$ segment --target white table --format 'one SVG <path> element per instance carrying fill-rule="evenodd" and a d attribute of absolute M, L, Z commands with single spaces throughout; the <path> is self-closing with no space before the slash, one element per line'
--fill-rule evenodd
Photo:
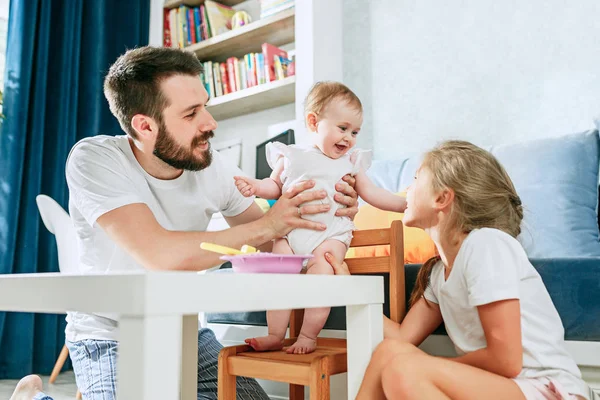
<path fill-rule="evenodd" d="M 0 275 L 0 311 L 13 311 L 55 313 L 70 311 L 113 313 L 120 314 L 120 327 L 118 373 L 118 399 L 172 399 L 195 400 L 197 387 L 197 333 L 199 312 L 233 312 L 337 306 L 347 305 L 348 377 L 348 392 L 350 400 L 355 398 L 373 350 L 383 339 L 383 277 L 346 276 L 227 274 L 200 274 L 192 272 L 149 272 L 137 274 L 87 275 L 37 274 Z"/>

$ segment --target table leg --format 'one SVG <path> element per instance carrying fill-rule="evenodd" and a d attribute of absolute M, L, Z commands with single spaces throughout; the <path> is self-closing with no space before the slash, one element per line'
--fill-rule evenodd
<path fill-rule="evenodd" d="M 348 375 L 348 399 L 353 400 L 356 398 L 372 353 L 376 347 L 383 339 L 383 309 L 382 304 L 367 304 L 369 305 L 346 306 L 347 324 L 347 345 L 348 353 L 347 357 Z"/>
<path fill-rule="evenodd" d="M 117 368 L 118 373 L 117 382 L 117 399 L 137 399 L 152 400 L 177 399 L 180 395 L 182 356 L 182 316 L 173 315 L 171 316 L 121 316 L 119 320 L 119 352 Z"/>
<path fill-rule="evenodd" d="M 182 365 L 181 400 L 197 400 L 198 372 L 198 335 L 199 319 L 197 313 L 196 314 L 183 316 Z"/>

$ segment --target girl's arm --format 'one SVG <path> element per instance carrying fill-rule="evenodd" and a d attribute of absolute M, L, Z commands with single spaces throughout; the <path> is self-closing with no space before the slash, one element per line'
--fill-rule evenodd
<path fill-rule="evenodd" d="M 421 297 L 410 309 L 403 321 L 400 325 L 392 321 L 388 318 L 384 316 L 384 337 L 398 340 L 418 346 L 442 323 L 442 317 L 439 305 L 431 302 L 427 304 L 425 299 Z"/>
<path fill-rule="evenodd" d="M 277 162 L 274 169 L 269 177 L 261 180 L 242 176 L 238 176 L 234 177 L 237 188 L 246 198 L 254 195 L 264 199 L 278 199 L 282 193 L 282 184 L 280 177 L 284 168 L 283 156 Z"/>
<path fill-rule="evenodd" d="M 375 185 L 367 175 L 365 171 L 361 170 L 356 176 L 356 184 L 355 189 L 359 196 L 368 203 L 377 208 L 388 211 L 399 212 L 404 212 L 406 208 L 406 198 L 402 196 L 398 196 L 386 190 Z"/>
<path fill-rule="evenodd" d="M 520 319 L 520 303 L 518 299 L 509 299 L 478 306 L 478 311 L 487 343 L 487 347 L 453 359 L 455 361 L 473 366 L 509 378 L 515 378 L 522 370 L 523 354 Z"/>

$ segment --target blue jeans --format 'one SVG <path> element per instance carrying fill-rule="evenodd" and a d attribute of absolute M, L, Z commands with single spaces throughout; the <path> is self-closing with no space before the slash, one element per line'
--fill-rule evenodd
<path fill-rule="evenodd" d="M 116 396 L 116 367 L 118 343 L 114 341 L 84 340 L 77 342 L 67 342 L 75 374 L 77 385 L 82 394 L 83 400 L 114 400 Z M 201 329 L 198 333 L 198 400 L 217 400 L 218 359 L 218 354 L 222 347 L 210 329 Z M 269 400 L 268 396 L 255 380 L 237 377 L 237 400 Z M 36 396 L 33 400 L 52 400 L 52 398 L 42 393 Z"/>

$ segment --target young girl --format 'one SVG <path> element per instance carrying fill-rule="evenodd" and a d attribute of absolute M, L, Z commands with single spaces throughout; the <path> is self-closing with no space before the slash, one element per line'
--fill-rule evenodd
<path fill-rule="evenodd" d="M 517 240 L 523 215 L 523 208 L 512 182 L 502 166 L 489 152 L 467 142 L 449 141 L 426 154 L 413 184 L 408 191 L 404 225 L 425 229 L 435 242 L 440 256 L 426 262 L 419 272 L 416 285 L 411 297 L 411 308 L 400 326 L 387 319 L 384 326 L 385 341 L 374 352 L 357 399 L 362 400 L 393 399 L 485 399 L 489 400 L 591 399 L 593 395 L 582 379 L 579 369 L 565 348 L 564 329 L 558 314 L 540 277 Z M 443 322 L 459 356 L 451 359 L 427 355 L 416 347 Z M 330 255 L 326 255 L 337 274 L 348 274 L 347 267 Z"/>
<path fill-rule="evenodd" d="M 320 82 L 313 86 L 305 102 L 305 121 L 314 145 L 308 147 L 288 146 L 278 143 L 271 143 L 266 147 L 267 160 L 273 171 L 269 179 L 259 180 L 243 177 L 235 177 L 238 190 L 245 196 L 255 195 L 268 199 L 276 199 L 285 191 L 299 183 L 311 179 L 315 181 L 315 190 L 325 190 L 328 198 L 317 203 L 306 203 L 298 208 L 298 213 L 307 219 L 323 223 L 327 228 L 324 232 L 305 229 L 296 229 L 274 243 L 273 252 L 281 254 L 314 254 L 307 266 L 307 274 L 333 274 L 332 268 L 323 256 L 327 251 L 342 260 L 352 239 L 353 223 L 348 217 L 335 217 L 336 210 L 334 201 L 335 185 L 347 174 L 352 174 L 356 180 L 355 188 L 360 197 L 371 205 L 386 210 L 401 212 L 405 210 L 406 200 L 374 185 L 365 173 L 371 163 L 371 151 L 353 150 L 362 122 L 362 105 L 357 96 L 343 84 L 335 82 Z M 323 327 L 329 314 L 329 308 L 306 309 L 302 327 L 297 342 L 288 349 L 288 353 L 305 354 L 314 351 L 317 335 Z M 254 349 L 261 351 L 281 349 L 292 310 L 281 311 L 271 311 L 267 312 L 268 336 L 246 340 Z M 312 207 L 321 207 L 324 203 L 329 206 L 328 212 L 304 216 L 302 211 L 307 211 Z"/>

